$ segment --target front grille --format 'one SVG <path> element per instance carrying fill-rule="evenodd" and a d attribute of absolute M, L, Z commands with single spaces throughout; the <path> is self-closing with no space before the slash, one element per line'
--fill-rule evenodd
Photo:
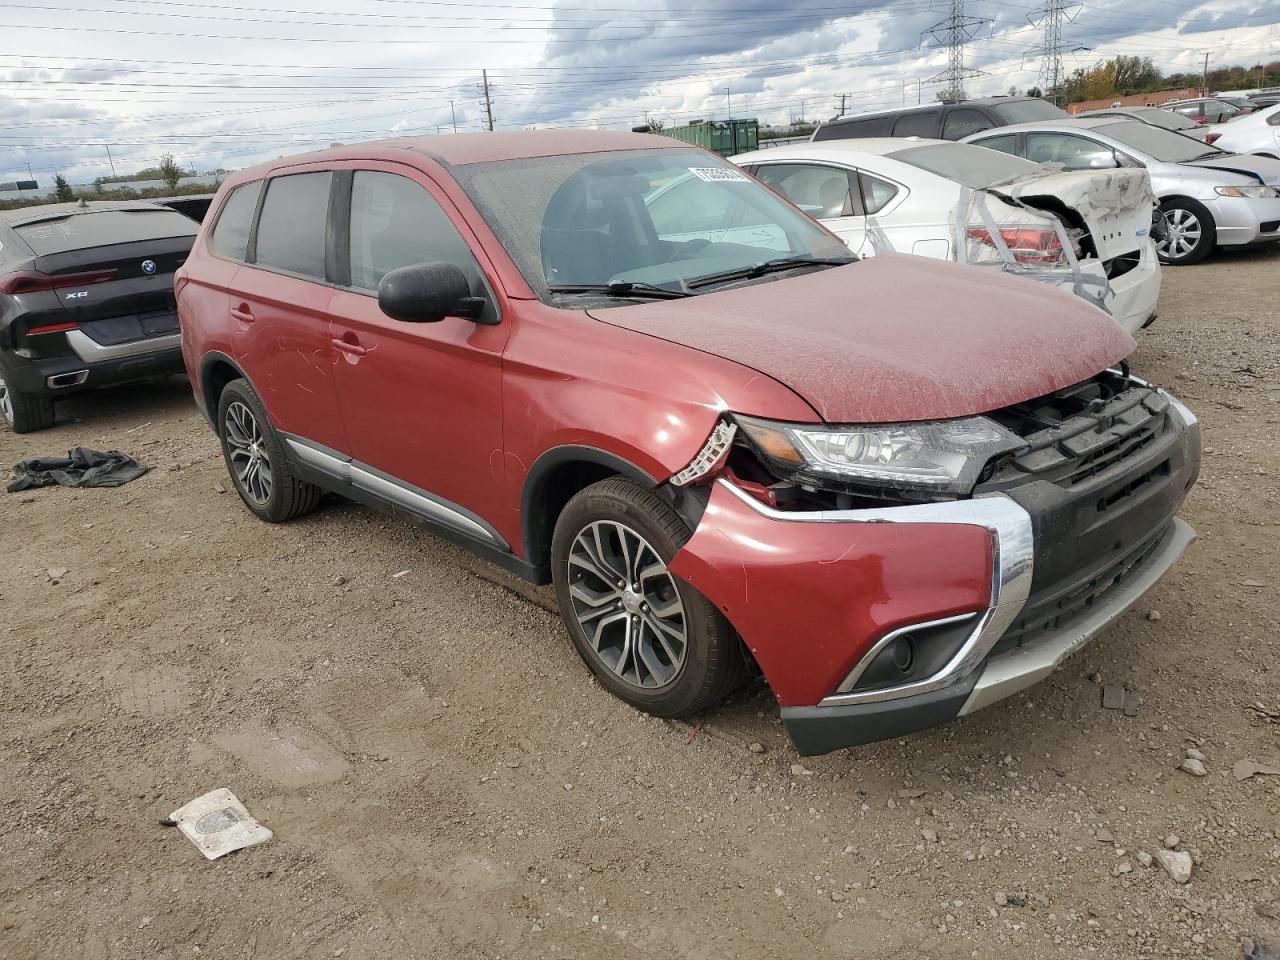
<path fill-rule="evenodd" d="M 1053 394 L 1001 409 L 989 415 L 1026 441 L 1028 449 L 988 469 L 992 470 L 981 487 L 985 490 L 1006 490 L 1031 480 L 1048 480 L 1066 488 L 1077 486 L 1127 462 L 1158 441 L 1169 428 L 1169 403 L 1165 396 L 1118 373 L 1108 372 Z"/>
<path fill-rule="evenodd" d="M 1043 590 L 1034 592 L 1028 599 L 1020 616 L 993 647 L 992 656 L 1031 644 L 1047 635 L 1056 633 L 1070 626 L 1071 622 L 1102 601 L 1110 591 L 1133 576 L 1149 562 L 1172 533 L 1171 521 L 1137 545 L 1104 560 L 1100 565 L 1082 570 L 1077 578 L 1067 583 L 1056 583 Z"/>

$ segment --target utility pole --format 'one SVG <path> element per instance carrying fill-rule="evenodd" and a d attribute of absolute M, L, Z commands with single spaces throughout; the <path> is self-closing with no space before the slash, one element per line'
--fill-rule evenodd
<path fill-rule="evenodd" d="M 840 102 L 836 116 L 838 118 L 844 116 L 846 109 L 846 102 L 848 94 L 846 93 L 839 94 Z"/>
<path fill-rule="evenodd" d="M 726 95 L 728 119 L 732 121 L 731 95 L 729 87 L 726 87 Z"/>
<path fill-rule="evenodd" d="M 1064 106 L 1062 90 L 1064 71 L 1062 60 L 1063 52 L 1086 49 L 1080 44 L 1062 37 L 1063 22 L 1073 22 L 1080 10 L 1079 6 L 1069 0 L 1045 0 L 1043 6 L 1028 15 L 1028 22 L 1034 27 L 1043 30 L 1043 41 L 1025 52 L 1024 57 L 1037 57 L 1041 59 L 1038 81 L 1043 96 L 1059 106 Z"/>
<path fill-rule="evenodd" d="M 104 144 L 113 176 L 114 177 L 116 176 L 116 172 L 109 148 L 109 145 Z"/>
<path fill-rule="evenodd" d="M 1209 91 L 1207 81 L 1207 75 L 1208 65 L 1210 57 L 1210 53 L 1206 52 L 1204 55 L 1204 61 L 1202 77 L 1202 82 L 1201 95 L 1206 97 L 1209 96 Z"/>
<path fill-rule="evenodd" d="M 930 78 L 928 82 L 941 82 L 945 85 L 943 99 L 964 99 L 966 95 L 963 84 L 965 79 L 986 75 L 983 71 L 965 67 L 963 55 L 965 43 L 972 39 L 978 27 L 990 22 L 989 18 L 972 17 L 965 15 L 964 0 L 950 0 L 950 12 L 948 16 L 923 32 L 948 49 L 948 66 L 944 71 Z"/>
<path fill-rule="evenodd" d="M 457 131 L 457 127 L 456 112 L 453 100 L 449 100 L 451 112 L 453 131 L 456 135 Z"/>
<path fill-rule="evenodd" d="M 484 95 L 484 101 L 487 117 L 488 129 L 491 133 L 494 129 L 494 124 L 492 108 L 492 101 L 490 93 L 490 89 L 487 78 L 487 70 L 482 70 L 482 75 Z"/>

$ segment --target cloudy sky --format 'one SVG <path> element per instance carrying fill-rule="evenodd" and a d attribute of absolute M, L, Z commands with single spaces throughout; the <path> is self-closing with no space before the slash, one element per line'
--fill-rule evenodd
<path fill-rule="evenodd" d="M 167 152 L 200 169 L 238 167 L 283 154 L 398 133 L 482 130 L 481 70 L 488 70 L 498 129 L 565 125 L 627 128 L 649 115 L 670 123 L 735 114 L 777 123 L 799 116 L 828 118 L 843 93 L 850 113 L 932 98 L 942 86 L 927 81 L 945 67 L 946 55 L 924 32 L 947 12 L 942 0 L 635 0 L 511 0 L 501 3 L 455 0 L 28 0 L 0 6 L 0 183 L 33 173 L 44 183 L 58 170 L 77 183 L 146 166 Z M 1148 55 L 1165 71 L 1199 69 L 1207 52 L 1214 66 L 1280 59 L 1280 0 L 1086 0 L 1064 33 L 1084 49 L 1066 56 L 1067 70 L 1118 54 Z M 966 83 L 969 94 L 1001 93 L 1036 83 L 1039 63 L 1023 54 L 1041 39 L 1028 20 L 1038 0 L 967 0 L 967 15 L 984 19 L 966 50 L 966 63 L 987 73 Z"/>

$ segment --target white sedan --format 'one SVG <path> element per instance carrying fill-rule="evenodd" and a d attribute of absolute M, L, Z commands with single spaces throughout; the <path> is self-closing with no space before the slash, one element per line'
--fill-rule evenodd
<path fill-rule="evenodd" d="M 1249 114 L 1237 117 L 1226 123 L 1210 125 L 1206 130 L 1208 142 L 1221 149 L 1238 154 L 1250 153 L 1280 159 L 1280 105 L 1273 105 Z"/>
<path fill-rule="evenodd" d="M 764 150 L 731 158 L 840 236 L 860 257 L 890 251 L 985 265 L 1070 289 L 1107 310 L 1131 334 L 1153 321 L 1162 277 L 1151 234 L 1155 204 L 1148 175 L 1140 168 L 1068 172 L 969 144 L 913 138 L 826 141 Z"/>

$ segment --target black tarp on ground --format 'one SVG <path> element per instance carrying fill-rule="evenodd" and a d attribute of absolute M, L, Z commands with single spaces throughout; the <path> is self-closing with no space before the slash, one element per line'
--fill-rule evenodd
<path fill-rule="evenodd" d="M 103 452 L 81 447 L 68 451 L 67 457 L 46 457 L 23 460 L 13 467 L 15 479 L 6 486 L 9 493 L 45 486 L 59 485 L 69 487 L 117 487 L 144 475 L 151 467 L 139 463 L 127 455 L 118 451 Z"/>

